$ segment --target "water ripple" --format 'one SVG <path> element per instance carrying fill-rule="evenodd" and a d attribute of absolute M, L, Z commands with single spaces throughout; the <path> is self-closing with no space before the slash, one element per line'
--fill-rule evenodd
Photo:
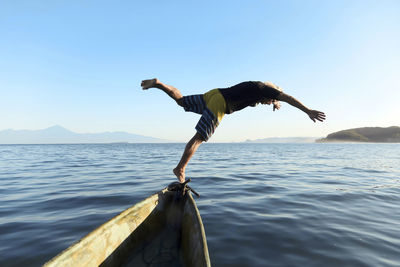
<path fill-rule="evenodd" d="M 399 145 L 359 144 L 204 144 L 198 151 L 187 168 L 187 176 L 192 178 L 192 187 L 201 194 L 201 198 L 196 199 L 206 230 L 210 255 L 213 266 L 395 266 L 400 262 L 400 215 L 397 211 L 400 200 L 400 184 Z M 162 188 L 175 179 L 171 171 L 180 157 L 185 144 L 122 144 L 100 145 L 44 145 L 0 146 L 0 250 L 2 266 L 39 266 L 95 228 L 126 208 Z"/>

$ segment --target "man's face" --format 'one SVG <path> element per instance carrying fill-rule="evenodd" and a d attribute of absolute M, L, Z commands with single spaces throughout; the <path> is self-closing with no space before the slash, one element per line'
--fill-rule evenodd
<path fill-rule="evenodd" d="M 267 98 L 263 98 L 260 103 L 263 104 L 271 105 L 270 104 L 274 101 L 271 99 Z"/>

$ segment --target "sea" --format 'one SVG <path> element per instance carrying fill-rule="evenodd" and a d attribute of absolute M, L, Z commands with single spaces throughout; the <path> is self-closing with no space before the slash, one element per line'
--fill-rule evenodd
<path fill-rule="evenodd" d="M 208 143 L 201 145 L 186 169 L 186 176 L 192 179 L 190 184 L 201 196 L 195 200 L 204 224 L 212 266 L 400 266 L 400 144 L 321 143 L 301 144 Z M 171 144 L 75 144 L 53 145 L 0 145 L 0 266 L 40 266 L 90 232 L 125 209 L 167 186 L 176 180 L 172 172 L 182 154 L 185 143 Z"/>

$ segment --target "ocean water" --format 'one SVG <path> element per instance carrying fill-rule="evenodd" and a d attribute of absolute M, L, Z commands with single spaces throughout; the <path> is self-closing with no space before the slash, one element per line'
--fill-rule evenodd
<path fill-rule="evenodd" d="M 202 145 L 189 164 L 186 176 L 192 178 L 191 186 L 202 195 L 196 200 L 206 231 L 211 262 L 213 266 L 400 266 L 400 144 L 213 144 Z M 81 144 L 77 145 L 0 145 L 0 266 L 39 266 L 112 217 L 128 207 L 175 181 L 172 171 L 181 156 L 185 144 Z"/>

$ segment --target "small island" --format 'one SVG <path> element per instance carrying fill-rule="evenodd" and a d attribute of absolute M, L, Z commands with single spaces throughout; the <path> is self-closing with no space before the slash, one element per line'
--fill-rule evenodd
<path fill-rule="evenodd" d="M 367 127 L 344 130 L 336 132 L 330 134 L 325 138 L 319 139 L 315 142 L 368 142 L 391 143 L 400 143 L 400 127 L 396 126 L 391 126 L 393 127 L 388 127 L 384 128 L 380 127 Z"/>

